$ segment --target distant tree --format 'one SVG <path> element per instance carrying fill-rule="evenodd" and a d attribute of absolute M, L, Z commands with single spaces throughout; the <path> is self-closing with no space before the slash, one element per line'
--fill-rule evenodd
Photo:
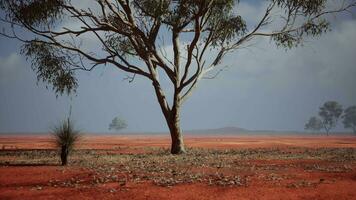
<path fill-rule="evenodd" d="M 115 117 L 112 121 L 109 126 L 109 130 L 115 130 L 117 131 L 127 128 L 128 125 L 127 124 L 125 120 L 118 117 Z"/>
<path fill-rule="evenodd" d="M 335 127 L 343 111 L 342 105 L 335 101 L 327 101 L 329 102 L 325 102 L 321 108 L 320 106 L 319 115 L 322 120 L 322 125 L 325 130 L 327 135 L 329 135 L 330 130 Z"/>
<path fill-rule="evenodd" d="M 243 16 L 236 9 L 242 1 L 236 0 L 84 0 L 78 5 L 79 0 L 0 0 L 0 23 L 3 30 L 0 34 L 11 39 L 16 39 L 24 43 L 21 53 L 27 57 L 31 62 L 38 79 L 51 85 L 57 94 L 75 92 L 78 85 L 76 75 L 78 71 L 91 71 L 95 68 L 109 65 L 127 73 L 131 82 L 137 77 L 143 77 L 150 82 L 171 135 L 171 154 L 178 154 L 185 153 L 185 149 L 180 124 L 180 114 L 182 105 L 192 93 L 198 84 L 204 77 L 210 79 L 216 77 L 221 71 L 222 61 L 227 54 L 249 46 L 259 38 L 264 37 L 270 38 L 272 43 L 287 49 L 300 46 L 306 38 L 310 39 L 317 37 L 330 30 L 329 16 L 343 12 L 353 13 L 356 5 L 356 0 L 270 0 L 260 1 L 264 7 L 258 15 L 257 22 L 251 24 L 251 16 Z M 93 49 L 81 42 L 86 36 L 98 44 Z M 165 86 L 163 80 L 168 80 L 170 88 Z M 171 57 L 167 55 L 167 50 L 173 53 Z M 89 1 L 93 5 L 84 7 Z"/>
<path fill-rule="evenodd" d="M 319 131 L 320 130 L 323 128 L 322 121 L 318 118 L 314 116 L 312 117 L 311 117 L 305 125 L 305 130 Z"/>
<path fill-rule="evenodd" d="M 343 119 L 343 123 L 345 128 L 351 128 L 353 131 L 353 133 L 356 133 L 356 106 L 351 106 L 344 110 L 344 113 L 342 117 Z"/>

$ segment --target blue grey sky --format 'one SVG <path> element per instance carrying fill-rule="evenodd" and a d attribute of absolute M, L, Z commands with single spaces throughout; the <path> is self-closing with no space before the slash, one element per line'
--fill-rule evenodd
<path fill-rule="evenodd" d="M 323 35 L 317 40 L 307 39 L 302 47 L 296 48 L 288 51 L 278 48 L 268 39 L 255 40 L 250 47 L 242 49 L 230 54 L 224 59 L 223 66 L 227 66 L 217 78 L 212 80 L 202 80 L 193 94 L 183 105 L 181 117 L 182 128 L 186 130 L 215 128 L 229 126 L 233 126 L 256 130 L 303 130 L 305 123 L 310 116 L 317 114 L 319 106 L 329 100 L 336 100 L 345 106 L 356 105 L 356 19 L 352 17 L 333 17 L 331 20 L 333 24 L 332 31 Z M 156 99 L 151 83 L 147 80 L 138 76 L 132 84 L 125 81 L 126 74 L 111 66 L 101 67 L 91 72 L 78 72 L 79 87 L 75 96 L 56 96 L 52 90 L 46 88 L 44 83 L 37 83 L 36 76 L 29 63 L 19 52 L 21 46 L 19 42 L 0 37 L 0 132 L 45 132 L 68 115 L 70 104 L 73 108 L 72 116 L 79 128 L 87 132 L 108 132 L 108 125 L 115 116 L 119 116 L 125 119 L 129 125 L 125 132 L 167 132 L 168 130 Z M 247 22 L 251 24 L 262 14 L 263 4 L 246 1 L 239 6 L 242 16 L 246 16 Z"/>

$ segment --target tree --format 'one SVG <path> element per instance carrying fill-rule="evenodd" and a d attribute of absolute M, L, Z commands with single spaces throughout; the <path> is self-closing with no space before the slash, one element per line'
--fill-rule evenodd
<path fill-rule="evenodd" d="M 118 117 L 115 117 L 112 121 L 109 126 L 109 130 L 115 129 L 113 130 L 119 131 L 119 130 L 127 128 L 128 125 L 127 124 L 125 120 Z"/>
<path fill-rule="evenodd" d="M 234 0 L 92 0 L 91 8 L 82 8 L 75 4 L 74 0 L 0 0 L 0 5 L 6 15 L 0 22 L 10 30 L 2 32 L 3 36 L 20 40 L 24 44 L 21 52 L 32 61 L 32 68 L 37 74 L 38 79 L 51 84 L 57 94 L 69 93 L 76 90 L 78 84 L 75 75 L 78 70 L 91 71 L 99 66 L 110 65 L 119 69 L 129 74 L 129 81 L 133 81 L 137 75 L 146 78 L 152 83 L 159 104 L 169 129 L 172 141 L 171 154 L 185 153 L 183 138 L 180 127 L 180 112 L 182 103 L 186 100 L 203 77 L 214 78 L 221 72 L 221 62 L 226 54 L 244 47 L 253 40 L 260 37 L 268 37 L 277 45 L 284 48 L 291 48 L 300 45 L 305 37 L 317 37 L 329 30 L 329 23 L 326 17 L 331 14 L 342 12 L 351 12 L 356 5 L 354 0 L 339 1 L 340 5 L 335 9 L 328 7 L 330 0 L 267 0 L 263 15 L 255 25 L 246 23 L 245 19 L 236 12 L 236 8 L 241 1 Z M 95 40 L 102 45 L 102 49 L 87 49 L 80 39 L 85 36 L 92 36 L 91 40 Z M 159 76 L 165 76 L 171 83 L 171 95 L 162 89 L 162 82 Z M 66 20 L 78 24 L 73 28 L 63 25 Z M 166 53 L 166 48 L 171 48 L 173 53 L 172 59 Z M 25 32 L 29 34 L 20 35 Z"/>
<path fill-rule="evenodd" d="M 320 119 L 314 116 L 312 117 L 311 117 L 305 125 L 305 130 L 319 131 L 320 130 L 323 128 L 322 123 Z"/>
<path fill-rule="evenodd" d="M 342 105 L 335 101 L 327 101 L 329 102 L 325 102 L 321 108 L 320 106 L 319 115 L 322 120 L 322 125 L 328 136 L 330 130 L 335 127 L 343 111 Z"/>
<path fill-rule="evenodd" d="M 350 106 L 344 110 L 344 113 L 342 117 L 343 119 L 343 123 L 345 128 L 351 128 L 353 131 L 353 133 L 356 133 L 356 106 Z"/>

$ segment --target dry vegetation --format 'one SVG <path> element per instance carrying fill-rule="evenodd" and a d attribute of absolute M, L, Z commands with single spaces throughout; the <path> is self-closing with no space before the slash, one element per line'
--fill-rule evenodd
<path fill-rule="evenodd" d="M 225 187 L 247 187 L 252 180 L 260 180 L 288 188 L 313 187 L 325 183 L 333 183 L 333 179 L 328 180 L 322 177 L 316 180 L 309 180 L 292 172 L 302 171 L 308 173 L 341 173 L 354 172 L 356 165 L 356 148 L 301 148 L 303 147 L 234 149 L 222 150 L 199 148 L 191 148 L 186 155 L 178 156 L 171 155 L 168 149 L 153 147 L 144 147 L 144 153 L 123 153 L 119 147 L 114 150 L 75 150 L 69 163 L 70 167 L 78 167 L 90 171 L 89 175 L 84 177 L 78 176 L 63 180 L 50 180 L 44 185 L 38 185 L 37 188 L 42 188 L 47 186 L 58 187 L 84 187 L 115 182 L 124 188 L 127 183 L 151 182 L 159 186 L 170 187 L 179 184 L 197 183 Z M 1 150 L 0 155 L 0 165 L 5 166 L 59 165 L 57 151 L 53 150 Z M 135 147 L 131 147 L 132 152 L 136 151 Z"/>

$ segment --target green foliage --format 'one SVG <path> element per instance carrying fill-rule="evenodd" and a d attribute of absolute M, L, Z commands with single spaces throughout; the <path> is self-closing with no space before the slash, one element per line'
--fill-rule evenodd
<path fill-rule="evenodd" d="M 38 81 L 46 82 L 53 86 L 53 90 L 57 93 L 62 94 L 66 92 L 68 95 L 71 91 L 75 91 L 77 87 L 77 80 L 74 75 L 75 75 L 73 70 L 69 70 L 72 64 L 69 60 L 68 55 L 61 55 L 61 49 L 53 47 L 54 46 L 41 42 L 33 41 L 30 43 L 26 43 L 23 47 L 21 53 L 23 54 L 32 61 L 32 69 L 36 72 Z"/>
<path fill-rule="evenodd" d="M 343 123 L 345 128 L 351 128 L 355 134 L 356 132 L 356 106 L 350 106 L 344 110 L 344 113 L 342 117 L 343 119 Z"/>
<path fill-rule="evenodd" d="M 305 130 L 310 130 L 317 131 L 321 130 L 323 126 L 322 125 L 322 121 L 318 118 L 314 116 L 312 117 L 311 117 L 305 125 Z"/>
<path fill-rule="evenodd" d="M 213 1 L 199 0 L 171 1 L 165 0 L 146 0 L 140 1 L 136 0 L 134 3 L 140 12 L 141 16 L 146 17 L 159 18 L 164 23 L 172 26 L 178 29 L 182 29 L 187 26 L 191 25 L 194 21 L 195 16 L 203 15 L 203 13 L 207 14 L 208 16 L 206 20 L 207 30 L 213 30 L 212 41 L 212 46 L 218 46 L 223 44 L 226 42 L 230 42 L 238 36 L 240 36 L 245 33 L 247 29 L 245 21 L 243 20 L 241 16 L 233 14 L 233 10 L 235 1 L 231 0 L 217 0 Z"/>
<path fill-rule="evenodd" d="M 141 15 L 148 15 L 152 17 L 158 18 L 167 15 L 169 12 L 170 0 L 133 0 L 134 4 L 140 11 L 141 9 Z"/>
<path fill-rule="evenodd" d="M 301 27 L 294 31 L 287 31 L 278 33 L 273 35 L 272 38 L 275 42 L 277 46 L 279 46 L 290 49 L 294 47 L 296 47 L 302 43 L 304 36 L 316 37 L 330 30 L 329 26 L 329 22 L 324 19 L 322 19 L 317 22 L 311 21 L 304 23 Z"/>
<path fill-rule="evenodd" d="M 108 34 L 104 37 L 106 37 L 106 41 L 105 41 L 108 47 L 109 47 L 117 53 L 123 56 L 135 56 L 136 54 L 134 48 L 130 42 L 127 38 L 121 35 L 115 34 Z"/>
<path fill-rule="evenodd" d="M 325 7 L 327 0 L 272 0 L 277 3 L 277 5 L 287 10 L 287 9 L 291 9 L 295 11 L 298 10 L 299 10 L 304 13 L 307 16 L 321 12 Z"/>
<path fill-rule="evenodd" d="M 14 22 L 22 22 L 26 24 L 31 25 L 37 26 L 42 25 L 46 26 L 52 24 L 61 17 L 62 12 L 63 8 L 62 6 L 68 1 L 66 0 L 0 0 L 0 5 L 2 9 L 9 11 L 7 14 Z"/>
<path fill-rule="evenodd" d="M 285 48 L 289 48 L 289 49 L 293 47 L 298 45 L 301 41 L 300 38 L 299 38 L 292 34 L 287 32 L 283 33 L 280 33 L 273 36 L 272 37 L 272 38 L 275 42 L 277 46 L 280 46 Z"/>
<path fill-rule="evenodd" d="M 315 17 L 322 13 L 326 6 L 326 0 L 273 0 L 279 7 L 283 9 L 286 14 L 291 18 L 299 16 L 304 16 L 307 20 L 300 26 L 294 29 L 287 29 L 280 31 L 276 31 L 272 38 L 275 42 L 277 46 L 279 46 L 290 49 L 290 48 L 295 47 L 302 43 L 304 36 L 316 37 L 330 30 L 329 26 L 330 26 L 329 22 L 325 19 L 320 17 Z"/>
<path fill-rule="evenodd" d="M 327 101 L 329 102 L 325 102 L 321 108 L 320 106 L 319 115 L 322 120 L 322 122 L 323 126 L 327 133 L 331 130 L 330 129 L 334 128 L 343 111 L 342 105 L 335 101 Z"/>
<path fill-rule="evenodd" d="M 229 4 L 222 6 L 218 4 L 218 5 L 212 8 L 212 13 L 208 21 L 208 29 L 213 29 L 214 31 L 212 38 L 212 46 L 217 47 L 222 46 L 225 42 L 228 44 L 239 36 L 241 36 L 246 33 L 247 29 L 246 23 L 241 16 L 237 15 L 233 15 L 232 12 L 233 7 L 229 6 Z"/>
<path fill-rule="evenodd" d="M 324 19 L 322 19 L 317 22 L 309 21 L 305 23 L 302 27 L 302 33 L 305 33 L 306 35 L 315 36 L 321 35 L 323 33 L 327 32 L 329 29 L 330 23 Z"/>
<path fill-rule="evenodd" d="M 55 126 L 52 132 L 53 135 L 55 139 L 55 143 L 58 148 L 60 149 L 61 153 L 61 159 L 62 165 L 66 165 L 67 163 L 68 156 L 71 152 L 78 141 L 80 137 L 80 132 L 74 128 L 74 125 L 72 121 L 68 118 L 68 119 L 62 122 L 57 126 Z"/>
<path fill-rule="evenodd" d="M 127 124 L 125 120 L 118 117 L 115 117 L 112 121 L 109 126 L 109 130 L 113 130 L 113 129 L 117 131 L 127 128 L 128 125 Z"/>

